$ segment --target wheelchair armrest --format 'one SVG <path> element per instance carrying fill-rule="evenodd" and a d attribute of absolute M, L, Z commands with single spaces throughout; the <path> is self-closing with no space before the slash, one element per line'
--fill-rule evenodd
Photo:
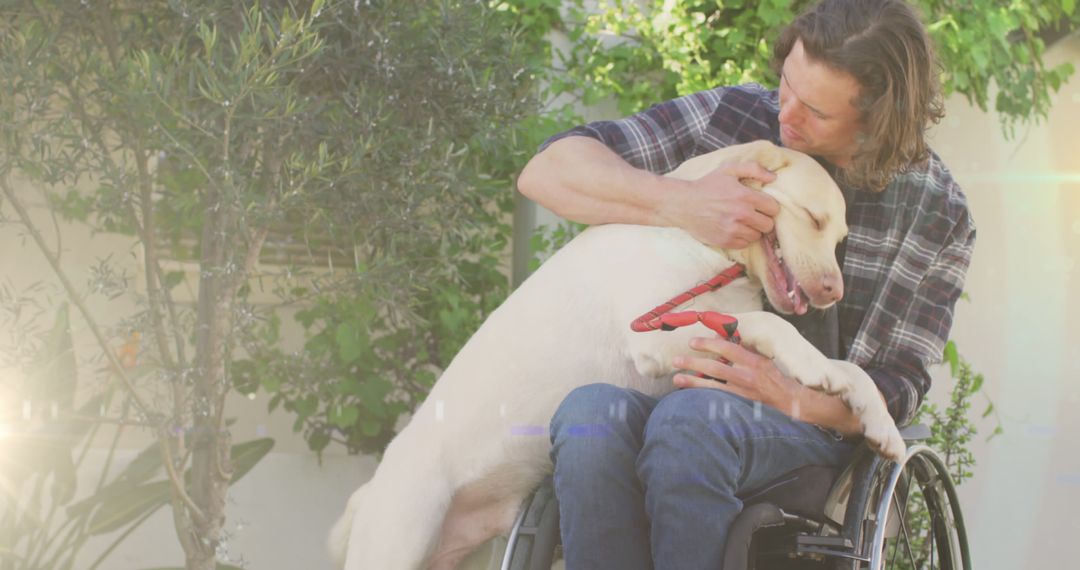
<path fill-rule="evenodd" d="M 923 424 L 913 424 L 900 429 L 900 434 L 904 440 L 908 444 L 929 439 L 932 434 L 930 427 Z"/>

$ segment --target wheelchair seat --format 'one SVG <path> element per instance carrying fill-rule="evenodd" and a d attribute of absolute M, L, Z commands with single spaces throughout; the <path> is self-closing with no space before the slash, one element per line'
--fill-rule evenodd
<path fill-rule="evenodd" d="M 744 508 L 761 503 L 770 503 L 789 513 L 797 514 L 808 518 L 819 519 L 825 517 L 825 506 L 831 490 L 841 470 L 839 468 L 814 465 L 809 465 L 794 470 L 776 479 L 760 489 L 739 497 L 743 502 Z"/>
<path fill-rule="evenodd" d="M 729 530 L 728 542 L 725 548 L 724 568 L 747 568 L 757 553 L 758 545 L 754 540 L 757 532 L 770 527 L 782 527 L 786 524 L 787 516 L 794 515 L 810 520 L 823 520 L 825 516 L 825 507 L 840 470 L 833 467 L 810 465 L 796 469 L 781 476 L 760 489 L 739 498 L 743 501 L 743 509 L 733 522 Z"/>

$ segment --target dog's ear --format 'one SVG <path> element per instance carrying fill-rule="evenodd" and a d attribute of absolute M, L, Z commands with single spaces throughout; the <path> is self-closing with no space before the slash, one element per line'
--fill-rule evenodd
<path fill-rule="evenodd" d="M 759 140 L 746 145 L 750 158 L 769 171 L 775 172 L 786 166 L 791 162 L 783 149 L 766 140 Z"/>
<path fill-rule="evenodd" d="M 755 162 L 764 169 L 775 172 L 789 165 L 790 160 L 785 150 L 766 140 L 760 140 L 741 145 L 736 161 L 743 162 Z M 740 178 L 740 182 L 746 186 L 760 191 L 764 186 L 759 180 L 752 178 Z"/>

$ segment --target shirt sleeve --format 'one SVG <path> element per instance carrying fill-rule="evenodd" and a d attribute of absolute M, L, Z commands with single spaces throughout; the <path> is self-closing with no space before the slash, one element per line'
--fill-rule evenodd
<path fill-rule="evenodd" d="M 960 202 L 953 225 L 940 249 L 926 269 L 903 314 L 893 327 L 882 350 L 865 369 L 881 390 L 890 413 L 900 426 L 911 422 L 931 384 L 929 367 L 942 361 L 944 348 L 952 325 L 955 305 L 962 292 L 965 275 L 970 263 L 976 236 L 975 228 L 964 204 Z M 911 267 L 897 267 L 903 271 Z"/>
<path fill-rule="evenodd" d="M 660 174 L 664 174 L 673 170 L 680 164 L 693 156 L 698 143 L 721 99 L 725 88 L 717 88 L 681 97 L 657 105 L 629 117 L 617 120 L 597 121 L 554 135 L 542 144 L 539 150 L 544 150 L 555 141 L 572 136 L 584 136 L 598 140 L 613 150 L 634 167 Z"/>

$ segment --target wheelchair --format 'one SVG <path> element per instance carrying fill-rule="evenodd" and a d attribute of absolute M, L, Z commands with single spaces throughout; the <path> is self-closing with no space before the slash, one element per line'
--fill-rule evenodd
<path fill-rule="evenodd" d="M 941 457 L 922 442 L 930 436 L 930 428 L 918 424 L 901 430 L 909 449 L 905 459 L 899 463 L 883 459 L 864 446 L 857 451 L 851 463 L 843 469 L 809 465 L 788 473 L 741 499 L 745 506 L 730 528 L 723 566 L 724 570 L 781 569 L 919 569 L 970 570 L 971 562 L 963 519 L 953 482 Z M 501 565 L 501 570 L 549 570 L 560 553 L 558 504 L 549 478 L 527 499 L 511 531 Z"/>

